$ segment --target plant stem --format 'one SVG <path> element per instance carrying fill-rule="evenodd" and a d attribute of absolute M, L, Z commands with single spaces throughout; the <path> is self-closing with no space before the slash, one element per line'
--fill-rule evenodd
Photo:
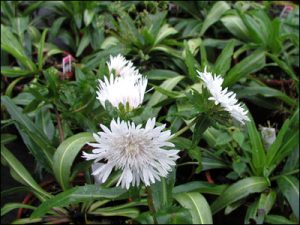
<path fill-rule="evenodd" d="M 156 213 L 153 201 L 153 198 L 151 188 L 148 186 L 146 186 L 146 190 L 148 195 L 147 194 L 148 205 L 153 218 L 154 224 L 158 224 L 157 218 L 156 217 Z"/>
<path fill-rule="evenodd" d="M 192 124 L 193 126 L 196 122 L 196 119 L 193 120 L 193 121 L 189 123 L 184 127 L 175 133 L 175 134 L 170 138 L 173 139 L 179 136 L 192 127 Z"/>
<path fill-rule="evenodd" d="M 60 142 L 63 142 L 64 138 L 64 133 L 61 122 L 60 115 L 57 110 L 56 108 L 55 111 L 57 123 L 58 128 L 59 132 Z"/>
<path fill-rule="evenodd" d="M 297 169 L 286 173 L 275 176 L 270 178 L 270 181 L 273 181 L 283 176 L 291 175 L 299 172 L 299 169 Z"/>

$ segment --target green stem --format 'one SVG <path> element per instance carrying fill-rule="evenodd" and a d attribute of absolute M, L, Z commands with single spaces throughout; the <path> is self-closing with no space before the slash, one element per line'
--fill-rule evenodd
<path fill-rule="evenodd" d="M 153 218 L 154 224 L 158 224 L 157 218 L 156 217 L 156 213 L 153 201 L 153 198 L 151 188 L 148 186 L 146 186 L 146 190 L 148 195 L 147 194 L 148 200 L 147 198 L 148 202 L 148 205 Z"/>
<path fill-rule="evenodd" d="M 273 181 L 283 176 L 291 175 L 299 172 L 299 169 L 297 169 L 286 173 L 275 176 L 270 178 L 270 181 Z"/>
<path fill-rule="evenodd" d="M 196 123 L 196 119 L 193 120 L 193 121 L 189 123 L 184 127 L 175 133 L 175 134 L 170 138 L 173 139 L 179 136 L 184 133 L 184 132 L 188 130 Z"/>

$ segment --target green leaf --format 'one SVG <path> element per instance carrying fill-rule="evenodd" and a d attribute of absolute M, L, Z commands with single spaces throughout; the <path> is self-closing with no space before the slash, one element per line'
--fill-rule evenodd
<path fill-rule="evenodd" d="M 191 52 L 189 48 L 186 45 L 185 52 L 185 63 L 188 69 L 188 74 L 189 76 L 194 82 L 198 80 L 198 73 L 196 72 L 197 66 L 199 69 L 199 65 L 198 63 Z"/>
<path fill-rule="evenodd" d="M 176 173 L 174 168 L 173 171 L 169 174 L 167 178 L 161 178 L 161 181 L 158 182 L 158 181 L 151 185 L 150 187 L 153 199 L 154 206 L 156 210 L 157 211 L 158 211 L 163 208 L 165 208 L 171 205 L 172 201 L 172 191 L 175 181 L 175 175 Z"/>
<path fill-rule="evenodd" d="M 27 28 L 29 23 L 29 17 L 16 17 L 12 19 L 11 23 L 13 32 L 18 35 L 17 36 L 20 38 L 21 41 L 24 37 L 24 30 L 25 32 Z"/>
<path fill-rule="evenodd" d="M 24 79 L 24 77 L 20 77 L 16 79 L 15 79 L 10 83 L 6 89 L 5 94 L 6 96 L 11 97 L 14 89 L 18 82 L 19 82 Z"/>
<path fill-rule="evenodd" d="M 33 72 L 37 69 L 35 64 L 31 61 L 25 53 L 25 50 L 21 44 L 17 39 L 11 32 L 8 27 L 5 26 L 1 24 L 1 48 L 13 56 L 22 63 L 22 65 L 26 67 L 29 70 Z"/>
<path fill-rule="evenodd" d="M 1 217 L 13 210 L 16 209 L 20 208 L 31 209 L 33 210 L 37 208 L 35 207 L 30 205 L 18 203 L 8 203 L 4 205 L 1 209 Z"/>
<path fill-rule="evenodd" d="M 160 86 L 162 88 L 166 90 L 170 91 L 185 77 L 181 76 L 176 76 L 178 77 L 171 78 L 164 81 Z M 155 91 L 151 97 L 147 104 L 147 107 L 152 107 L 159 103 L 167 98 L 166 96 L 162 94 L 157 91 Z"/>
<path fill-rule="evenodd" d="M 21 219 L 18 219 L 13 221 L 11 224 L 30 224 L 30 223 L 34 224 L 41 223 L 43 219 L 44 218 L 29 219 L 31 218 L 25 218 Z"/>
<path fill-rule="evenodd" d="M 219 146 L 221 145 L 228 144 L 231 140 L 232 142 L 232 139 L 230 135 L 228 133 L 224 132 L 225 133 L 222 133 L 218 136 L 217 136 L 215 144 L 215 146 Z"/>
<path fill-rule="evenodd" d="M 244 220 L 244 224 L 249 224 L 254 221 L 256 224 L 257 214 L 258 204 L 258 200 L 255 200 L 247 209 L 246 214 Z"/>
<path fill-rule="evenodd" d="M 209 205 L 206 200 L 200 193 L 196 192 L 189 192 L 187 193 L 183 193 L 175 195 L 174 197 L 183 207 L 188 209 L 190 212 L 192 216 L 192 220 L 193 224 L 213 224 L 211 211 Z"/>
<path fill-rule="evenodd" d="M 299 146 L 299 128 L 298 130 L 294 132 L 294 133 L 287 137 L 284 143 L 281 147 L 274 160 L 274 163 L 269 166 L 271 166 L 271 170 L 276 168 L 280 163 L 281 162 L 298 146 Z"/>
<path fill-rule="evenodd" d="M 88 33 L 86 32 L 85 32 L 83 37 L 82 37 L 80 42 L 76 53 L 76 57 L 80 56 L 84 50 L 89 44 L 90 42 L 90 38 Z"/>
<path fill-rule="evenodd" d="M 139 214 L 139 210 L 135 208 L 132 207 L 137 206 L 147 206 L 147 201 L 146 199 L 142 199 L 142 200 L 136 202 L 132 202 L 120 205 L 110 207 L 106 207 L 98 208 L 95 210 L 89 212 L 89 214 L 99 215 L 106 216 L 123 216 L 131 218 L 136 218 Z"/>
<path fill-rule="evenodd" d="M 117 209 L 113 209 L 113 207 L 110 208 L 112 208 L 111 211 L 105 210 L 107 211 L 103 211 L 103 209 L 96 210 L 88 214 L 103 216 L 122 216 L 127 217 L 133 219 L 137 217 L 140 213 L 138 209 L 134 208 Z"/>
<path fill-rule="evenodd" d="M 192 148 L 188 148 L 188 155 L 189 155 L 191 159 L 196 160 L 198 163 L 198 165 L 195 172 L 198 173 L 200 173 L 202 170 L 202 155 L 200 149 L 197 147 L 190 147 Z"/>
<path fill-rule="evenodd" d="M 269 224 L 299 224 L 295 221 L 290 220 L 283 216 L 279 215 L 267 215 L 265 219 L 265 222 Z"/>
<path fill-rule="evenodd" d="M 235 202 L 229 205 L 225 208 L 224 215 L 228 215 L 229 214 L 238 208 L 245 204 L 245 199 L 241 199 L 241 200 Z"/>
<path fill-rule="evenodd" d="M 197 146 L 203 134 L 210 125 L 211 123 L 209 118 L 204 115 L 202 115 L 198 117 L 193 132 L 192 142 L 192 146 L 191 147 L 193 148 Z"/>
<path fill-rule="evenodd" d="M 153 69 L 155 70 L 150 70 L 146 72 L 145 71 L 145 76 L 150 80 L 165 80 L 169 78 L 173 78 L 178 76 L 180 75 L 176 72 L 169 70 L 157 69 Z"/>
<path fill-rule="evenodd" d="M 196 0 L 195 2 L 191 1 L 187 2 L 188 1 L 175 1 L 174 4 L 178 5 L 180 7 L 188 13 L 195 17 L 195 18 L 199 20 L 200 19 L 201 19 L 199 10 L 197 6 L 198 6 Z"/>
<path fill-rule="evenodd" d="M 292 176 L 282 176 L 277 182 L 280 190 L 283 194 L 289 203 L 293 211 L 293 212 L 299 222 L 299 181 L 296 177 Z"/>
<path fill-rule="evenodd" d="M 299 132 L 299 128 L 297 127 L 293 128 L 292 124 L 298 124 L 298 119 L 297 121 L 293 121 L 293 119 L 298 117 L 299 110 L 296 110 L 294 114 L 291 119 L 286 119 L 277 135 L 277 136 L 274 142 L 270 147 L 268 150 L 267 155 L 267 166 L 268 166 L 270 170 L 272 166 L 274 170 L 277 163 L 278 163 L 286 157 L 288 153 L 294 149 L 295 145 L 297 145 L 297 141 L 296 143 L 298 137 L 297 132 Z"/>
<path fill-rule="evenodd" d="M 299 84 L 299 80 L 291 67 L 288 66 L 288 64 L 281 60 L 275 55 L 274 54 L 266 53 L 268 57 L 269 57 L 284 71 L 298 84 Z"/>
<path fill-rule="evenodd" d="M 51 118 L 51 114 L 48 107 L 42 107 L 44 108 L 40 108 L 36 113 L 35 123 L 37 127 L 43 131 L 46 136 L 47 136 L 48 140 L 53 141 L 55 134 L 55 127 Z"/>
<path fill-rule="evenodd" d="M 1 191 L 1 198 L 11 195 L 15 195 L 17 193 L 23 192 L 27 193 L 31 191 L 32 189 L 30 187 L 26 186 L 18 186 L 20 187 L 15 187 L 11 188 Z"/>
<path fill-rule="evenodd" d="M 173 190 L 173 195 L 189 192 L 197 192 L 215 195 L 219 195 L 229 186 L 225 185 L 220 185 L 212 184 L 207 182 L 201 181 L 193 181 L 191 182 L 190 182 L 176 186 Z"/>
<path fill-rule="evenodd" d="M 276 192 L 274 191 L 272 191 L 267 194 L 263 193 L 262 193 L 259 200 L 257 208 L 257 216 L 258 214 L 256 221 L 259 224 L 263 224 L 265 217 L 270 211 L 272 208 L 275 202 L 276 198 Z"/>
<path fill-rule="evenodd" d="M 266 34 L 271 26 L 271 24 L 269 24 L 269 26 L 265 27 L 266 20 L 264 21 L 259 21 L 262 23 L 258 24 L 258 22 L 260 19 L 256 17 L 255 19 L 252 17 L 246 14 L 240 10 L 238 9 L 237 11 L 240 17 L 247 28 L 251 41 L 256 43 L 261 44 L 264 46 L 266 46 L 266 45 L 268 34 Z M 269 19 L 267 16 L 265 19 Z"/>
<path fill-rule="evenodd" d="M 265 86 L 253 86 L 249 87 L 241 86 L 240 88 L 236 89 L 235 93 L 237 94 L 238 98 L 244 98 L 249 96 L 260 95 L 267 98 L 275 97 L 292 106 L 295 106 L 297 103 L 294 99 L 290 97 L 281 91 Z"/>
<path fill-rule="evenodd" d="M 224 83 L 223 82 L 224 87 L 231 86 L 243 77 L 244 77 L 261 69 L 265 66 L 266 57 L 265 56 L 265 52 L 260 51 L 262 50 L 257 50 L 250 55 L 245 58 L 229 70 L 228 74 L 225 76 Z"/>
<path fill-rule="evenodd" d="M 67 17 L 60 17 L 56 19 L 52 24 L 51 28 L 49 28 L 49 37 L 48 41 L 49 40 L 52 42 L 58 35 L 59 30 L 61 26 L 66 18 Z"/>
<path fill-rule="evenodd" d="M 230 9 L 230 5 L 227 2 L 223 1 L 217 1 L 210 10 L 206 17 L 204 21 L 200 32 L 200 36 L 202 36 L 209 27 L 220 19 L 226 11 Z"/>
<path fill-rule="evenodd" d="M 217 59 L 214 67 L 214 71 L 216 74 L 220 74 L 224 76 L 230 68 L 233 54 L 235 44 L 235 40 L 233 39 L 227 43 L 225 47 L 220 54 Z"/>
<path fill-rule="evenodd" d="M 5 66 L 1 66 L 1 74 L 3 74 L 5 76 L 14 78 L 15 77 L 21 77 L 25 76 L 32 75 L 35 73 L 29 70 L 26 70 L 22 69 L 19 67 L 13 67 Z"/>
<path fill-rule="evenodd" d="M 6 133 L 2 133 L 1 136 L 1 145 L 4 145 L 13 141 L 18 138 L 17 137 L 17 136 L 12 134 Z"/>
<path fill-rule="evenodd" d="M 39 207 L 32 213 L 31 217 L 32 219 L 44 216 L 48 212 L 54 207 L 62 207 L 77 203 L 102 199 L 123 199 L 128 197 L 126 194 L 127 190 L 118 187 L 110 188 L 103 188 L 98 185 L 86 185 L 84 186 L 78 186 L 70 189 L 66 191 L 60 193 L 48 200 L 39 205 Z"/>
<path fill-rule="evenodd" d="M 45 29 L 42 34 L 39 45 L 38 50 L 38 69 L 41 70 L 42 70 L 43 65 L 44 61 L 43 53 L 45 44 L 46 35 L 48 31 L 48 29 Z"/>
<path fill-rule="evenodd" d="M 14 156 L 7 148 L 2 145 L 1 146 L 1 157 L 3 158 L 10 168 L 12 172 L 16 174 L 18 178 L 18 182 L 19 182 L 31 188 L 32 188 L 32 190 L 36 192 L 41 199 L 41 200 L 45 200 L 48 197 L 50 197 L 50 194 L 43 190 L 36 182 L 32 177 L 25 167 L 24 167 L 18 159 L 14 157 Z"/>
<path fill-rule="evenodd" d="M 250 36 L 247 28 L 240 17 L 236 15 L 227 15 L 223 17 L 222 16 L 221 20 L 224 25 L 230 33 L 231 33 L 238 38 L 244 41 L 248 41 L 250 40 L 249 36 Z"/>
<path fill-rule="evenodd" d="M 88 26 L 92 21 L 95 14 L 95 13 L 94 9 L 85 9 L 84 12 L 84 20 L 85 26 Z"/>
<path fill-rule="evenodd" d="M 29 118 L 29 117 L 21 112 L 21 108 L 17 107 L 14 103 L 9 97 L 5 96 L 1 96 L 1 103 L 3 104 L 13 120 L 17 122 L 16 126 L 18 130 L 21 135 L 24 142 L 27 146 L 36 159 L 46 168 L 51 172 L 52 164 L 52 158 L 53 148 L 51 144 L 47 138 L 39 128 L 35 126 L 33 122 Z"/>
<path fill-rule="evenodd" d="M 155 41 L 153 45 L 155 46 L 161 42 L 167 37 L 169 36 L 177 33 L 177 30 L 169 26 L 169 24 L 166 24 L 162 26 L 159 31 L 155 39 Z"/>
<path fill-rule="evenodd" d="M 251 121 L 247 122 L 246 123 L 247 129 L 249 136 L 251 144 L 252 150 L 252 163 L 255 170 L 256 175 L 262 175 L 264 166 L 265 166 L 266 161 L 266 157 L 264 147 L 259 133 L 256 128 L 256 125 L 252 117 L 251 119 L 250 117 Z M 248 114 L 249 116 L 251 115 L 249 114 Z"/>
<path fill-rule="evenodd" d="M 191 216 L 190 212 L 187 209 L 183 208 L 173 207 L 166 210 L 162 210 L 156 213 L 158 224 L 191 224 L 192 222 Z M 149 211 L 139 215 L 135 220 L 142 224 L 154 224 L 153 218 L 150 212 Z"/>
<path fill-rule="evenodd" d="M 57 149 L 53 157 L 53 169 L 55 176 L 57 180 L 60 184 L 64 191 L 65 190 L 70 188 L 70 184 L 69 184 L 71 172 L 71 167 L 76 156 L 81 149 L 87 142 L 91 142 L 94 141 L 93 135 L 90 133 L 84 132 L 72 136 L 62 142 Z"/>
<path fill-rule="evenodd" d="M 142 37 L 135 25 L 133 20 L 131 18 L 127 13 L 122 13 L 121 17 L 119 19 L 119 25 L 120 35 L 125 35 L 124 38 L 131 38 L 131 42 L 133 42 L 138 45 L 141 44 L 143 38 Z"/>
<path fill-rule="evenodd" d="M 224 162 L 225 161 L 220 159 L 214 158 L 210 158 L 203 156 L 202 159 L 201 163 L 202 165 L 202 171 L 208 170 L 215 169 L 230 168 L 229 165 L 228 165 Z"/>
<path fill-rule="evenodd" d="M 179 95 L 182 95 L 180 92 L 170 91 L 167 90 L 160 87 L 161 86 L 152 85 L 155 89 L 155 90 L 164 95 L 169 97 L 170 98 L 177 98 L 181 96 Z"/>
<path fill-rule="evenodd" d="M 227 188 L 212 204 L 211 207 L 213 214 L 217 213 L 218 212 L 228 205 L 241 199 L 248 196 L 250 194 L 263 191 L 268 187 L 268 183 L 266 179 L 262 177 L 250 177 L 238 181 Z"/>

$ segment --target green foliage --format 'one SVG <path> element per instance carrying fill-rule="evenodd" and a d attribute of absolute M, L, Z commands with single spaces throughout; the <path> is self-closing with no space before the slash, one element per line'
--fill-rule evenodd
<path fill-rule="evenodd" d="M 27 218 L 16 219 L 11 224 L 77 222 L 79 214 L 83 224 L 113 222 L 150 224 L 156 221 L 160 224 L 210 224 L 224 219 L 235 210 L 241 215 L 240 222 L 262 224 L 299 224 L 299 75 L 299 6 L 289 2 L 290 10 L 276 2 L 239 1 L 235 2 L 214 1 L 118 1 L 114 2 L 102 1 L 2 1 L 1 9 L 1 163 L 10 168 L 10 175 L 22 185 L 10 188 L 1 192 L 2 199 L 20 192 L 32 192 L 36 199 L 34 206 L 10 201 L 1 208 L 1 218 L 17 208 L 25 208 Z M 102 131 L 98 124 L 109 125 L 112 119 L 131 121 L 144 126 L 147 119 L 155 117 L 157 125 L 164 124 L 173 135 L 170 140 L 180 152 L 180 157 L 167 176 L 145 188 L 143 183 L 138 187 L 132 187 L 128 190 L 117 187 L 113 187 L 121 176 L 122 168 L 115 168 L 105 184 L 93 184 L 97 179 L 90 174 L 93 161 L 85 161 L 80 155 L 91 150 L 86 144 L 95 141 L 91 133 Z M 99 80 L 110 74 L 107 64 L 109 57 L 121 54 L 135 65 L 148 81 L 143 103 L 134 110 L 128 104 L 115 107 L 107 100 L 104 106 L 96 99 Z M 239 102 L 248 109 L 250 121 L 243 125 L 234 120 L 224 107 L 211 99 L 211 93 L 198 74 L 205 69 L 224 78 L 223 87 L 234 92 Z M 22 151 L 28 151 L 34 158 L 37 170 L 33 172 L 26 170 L 26 162 L 20 162 L 11 150 L 19 137 L 26 147 Z M 266 149 L 259 127 L 268 124 L 276 129 L 276 140 Z M 65 75 L 62 71 L 62 59 L 68 55 L 72 56 L 71 71 Z M 54 178 L 53 190 L 42 187 L 39 183 L 49 176 Z"/>

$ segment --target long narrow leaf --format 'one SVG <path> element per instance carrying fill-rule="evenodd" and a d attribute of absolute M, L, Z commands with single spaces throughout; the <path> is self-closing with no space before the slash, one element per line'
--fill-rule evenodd
<path fill-rule="evenodd" d="M 182 193 L 174 196 L 174 197 L 183 207 L 188 209 L 191 212 L 193 224 L 213 224 L 211 211 L 209 205 L 206 200 L 200 193 L 196 192 L 190 192 L 188 193 Z"/>
<path fill-rule="evenodd" d="M 44 61 L 43 54 L 45 44 L 45 40 L 48 29 L 45 29 L 42 34 L 38 49 L 38 69 L 41 70 L 42 70 L 43 62 Z"/>
<path fill-rule="evenodd" d="M 69 188 L 70 188 L 70 183 L 71 167 L 76 156 L 81 149 L 87 142 L 91 142 L 95 140 L 94 139 L 91 133 L 83 132 L 85 133 L 80 133 L 73 136 L 63 141 L 57 149 L 53 157 L 53 169 L 55 176 L 57 180 L 60 184 L 64 191 L 65 190 Z"/>
<path fill-rule="evenodd" d="M 38 197 L 41 197 L 41 200 L 45 200 L 48 197 L 50 197 L 50 194 L 43 190 L 35 181 L 27 170 L 18 159 L 14 157 L 14 156 L 6 147 L 2 145 L 1 148 L 1 156 L 9 166 L 11 169 L 20 179 L 18 179 L 19 182 L 31 188 L 36 192 L 38 193 Z"/>
<path fill-rule="evenodd" d="M 268 187 L 268 183 L 266 179 L 262 177 L 251 177 L 240 180 L 227 188 L 212 204 L 211 207 L 213 215 L 214 214 L 221 210 L 230 204 L 248 196 L 250 194 L 263 191 Z"/>
<path fill-rule="evenodd" d="M 292 209 L 294 214 L 299 222 L 299 181 L 296 177 L 292 176 L 283 176 L 277 181 L 279 188 L 285 197 L 288 201 Z"/>
<path fill-rule="evenodd" d="M 67 206 L 71 204 L 87 201 L 103 199 L 113 199 L 126 198 L 129 196 L 125 195 L 128 190 L 117 187 L 113 188 L 103 188 L 97 185 L 84 185 L 86 186 L 75 187 L 66 191 L 62 192 L 48 200 L 39 205 L 39 207 L 35 210 L 31 216 L 32 219 L 36 218 L 41 217 L 47 213 L 51 208 L 56 207 L 60 207 Z"/>
<path fill-rule="evenodd" d="M 250 140 L 251 144 L 252 158 L 252 163 L 255 170 L 256 175 L 262 175 L 266 159 L 264 147 L 259 133 L 257 130 L 255 123 L 252 118 L 251 121 L 247 122 L 246 124 Z"/>

